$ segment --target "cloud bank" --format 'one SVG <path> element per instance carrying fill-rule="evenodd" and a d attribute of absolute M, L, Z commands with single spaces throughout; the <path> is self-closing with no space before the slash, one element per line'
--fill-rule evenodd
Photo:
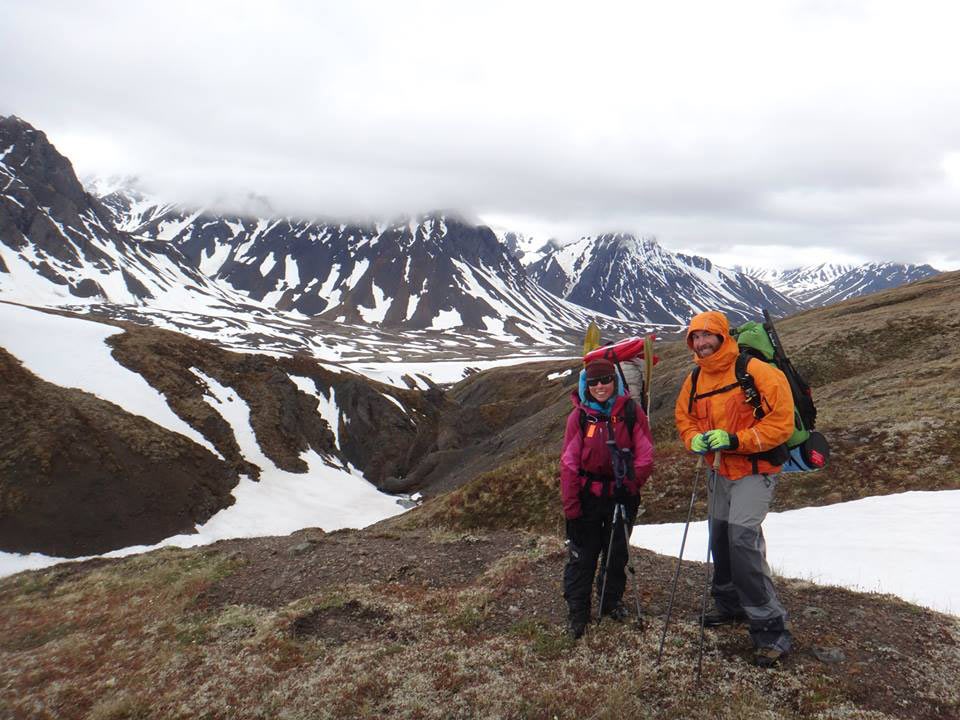
<path fill-rule="evenodd" d="M 960 268 L 960 52 L 953 36 L 960 14 L 947 3 L 844 2 L 524 3 L 365 2 L 335 3 L 170 2 L 159 4 L 6 1 L 0 43 L 0 114 L 16 114 L 43 130 L 83 175 L 137 175 L 148 189 L 183 201 L 230 205 L 251 192 L 266 196 L 279 212 L 355 218 L 453 207 L 514 229 L 564 239 L 613 229 L 655 235 L 668 247 L 707 254 L 732 264 L 798 265 L 830 259 L 930 262 L 943 269 Z"/>

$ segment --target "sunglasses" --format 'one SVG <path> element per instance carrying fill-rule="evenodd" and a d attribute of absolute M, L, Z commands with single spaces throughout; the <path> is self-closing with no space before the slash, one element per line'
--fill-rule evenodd
<path fill-rule="evenodd" d="M 600 384 L 608 384 L 614 381 L 614 375 L 607 375 L 598 378 L 588 379 L 587 384 L 588 387 L 594 387 Z"/>

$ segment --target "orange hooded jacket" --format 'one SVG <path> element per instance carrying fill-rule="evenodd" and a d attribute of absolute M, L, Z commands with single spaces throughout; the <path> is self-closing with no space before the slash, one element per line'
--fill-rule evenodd
<path fill-rule="evenodd" d="M 687 376 L 675 403 L 675 420 L 681 438 L 688 450 L 695 435 L 714 429 L 721 429 L 736 436 L 739 444 L 735 450 L 721 452 L 720 474 L 732 481 L 753 473 L 751 455 L 769 450 L 785 442 L 794 430 L 794 405 L 788 381 L 782 372 L 772 365 L 757 359 L 750 359 L 747 368 L 762 399 L 764 417 L 758 420 L 754 417 L 753 408 L 740 387 L 708 397 L 694 400 L 692 410 L 688 410 L 692 375 Z M 730 336 L 728 320 L 721 312 L 709 311 L 695 315 L 688 327 L 686 342 L 693 350 L 691 334 L 701 329 L 717 335 L 723 339 L 719 348 L 711 355 L 701 358 L 694 354 L 694 362 L 701 368 L 695 392 L 699 395 L 736 383 L 735 365 L 739 350 L 736 340 Z M 764 474 L 779 473 L 780 467 L 758 459 L 758 472 Z M 707 453 L 707 459 L 712 462 L 714 453 Z"/>

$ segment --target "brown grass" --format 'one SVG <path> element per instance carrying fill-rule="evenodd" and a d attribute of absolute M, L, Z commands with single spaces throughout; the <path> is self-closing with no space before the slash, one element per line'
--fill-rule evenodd
<path fill-rule="evenodd" d="M 956 620 L 888 598 L 781 580 L 785 599 L 794 609 L 798 651 L 780 670 L 760 671 L 748 665 L 747 638 L 742 628 L 707 632 L 701 685 L 694 682 L 698 626 L 689 620 L 699 599 L 700 564 L 685 565 L 675 618 L 660 667 L 655 662 L 672 560 L 640 551 L 635 559 L 643 582 L 643 603 L 652 618 L 646 631 L 609 622 L 591 627 L 584 641 L 572 642 L 564 633 L 559 581 L 565 553 L 557 537 L 522 533 L 482 535 L 392 531 L 392 535 L 336 533 L 319 540 L 315 559 L 293 559 L 298 537 L 232 541 L 203 549 L 162 551 L 115 561 L 62 566 L 0 580 L 0 716 L 12 718 L 526 718 L 759 718 L 953 718 L 960 709 L 960 626 Z M 372 548 L 363 563 L 311 587 L 300 584 L 296 571 L 353 558 L 358 547 Z M 481 554 L 481 571 L 452 586 L 442 561 L 463 563 Z M 821 664 L 808 653 L 815 643 L 840 647 L 847 657 L 839 666 Z M 393 579 L 399 562 L 410 568 L 405 579 Z M 264 596 L 261 578 L 279 586 Z"/>

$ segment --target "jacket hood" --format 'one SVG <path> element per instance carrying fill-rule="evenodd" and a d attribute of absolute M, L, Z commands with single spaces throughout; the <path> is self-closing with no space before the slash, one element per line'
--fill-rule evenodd
<path fill-rule="evenodd" d="M 723 313 L 716 311 L 706 311 L 693 317 L 688 328 L 686 336 L 686 342 L 689 348 L 693 350 L 691 334 L 696 331 L 705 331 L 721 336 L 726 343 L 729 333 L 729 322 Z"/>
<path fill-rule="evenodd" d="M 693 361 L 706 371 L 711 372 L 721 371 L 733 365 L 739 352 L 738 342 L 729 333 L 729 322 L 723 313 L 716 311 L 707 311 L 697 315 L 692 319 L 687 332 L 686 341 L 689 348 L 693 353 L 692 339 L 691 334 L 696 331 L 703 330 L 720 336 L 722 340 L 720 347 L 711 355 L 701 358 L 694 352 Z"/>

